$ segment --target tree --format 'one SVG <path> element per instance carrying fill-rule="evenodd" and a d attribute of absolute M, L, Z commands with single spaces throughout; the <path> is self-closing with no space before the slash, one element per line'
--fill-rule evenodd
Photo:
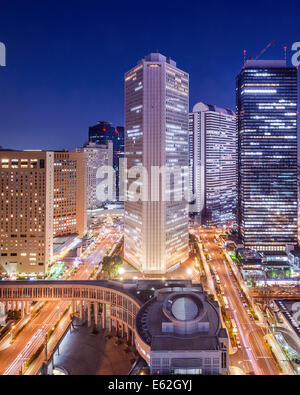
<path fill-rule="evenodd" d="M 115 277 L 119 274 L 119 270 L 123 264 L 123 259 L 121 256 L 109 257 L 107 256 L 103 258 L 102 269 L 103 272 L 110 278 Z"/>
<path fill-rule="evenodd" d="M 108 256 L 107 256 L 103 258 L 102 265 L 102 271 L 110 278 L 112 274 L 113 262 L 114 264 L 113 258 Z"/>

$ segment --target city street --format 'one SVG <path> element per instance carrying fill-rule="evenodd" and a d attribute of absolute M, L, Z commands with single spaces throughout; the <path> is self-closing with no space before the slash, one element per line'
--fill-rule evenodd
<path fill-rule="evenodd" d="M 230 318 L 235 320 L 237 326 L 238 334 L 240 338 L 241 349 L 238 350 L 236 354 L 230 356 L 230 365 L 242 369 L 245 373 L 249 373 L 259 375 L 278 375 L 280 372 L 264 339 L 265 331 L 255 323 L 254 319 L 250 317 L 242 301 L 237 288 L 234 283 L 234 279 L 229 270 L 219 247 L 214 240 L 214 231 L 204 229 L 203 233 L 198 231 L 198 235 L 202 237 L 203 245 L 207 250 L 212 259 L 211 264 L 217 271 L 225 295 L 229 303 L 229 308 Z"/>

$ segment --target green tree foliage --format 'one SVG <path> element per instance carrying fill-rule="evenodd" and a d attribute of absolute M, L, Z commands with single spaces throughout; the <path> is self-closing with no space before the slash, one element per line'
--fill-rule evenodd
<path fill-rule="evenodd" d="M 120 256 L 118 256 L 110 257 L 107 256 L 103 258 L 102 269 L 102 270 L 108 278 L 116 277 L 118 275 L 119 271 L 123 264 L 123 258 Z"/>

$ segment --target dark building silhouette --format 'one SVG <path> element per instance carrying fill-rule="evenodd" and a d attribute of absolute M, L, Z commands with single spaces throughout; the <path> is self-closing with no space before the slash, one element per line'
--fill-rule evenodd
<path fill-rule="evenodd" d="M 124 127 L 120 126 L 114 127 L 111 122 L 103 121 L 99 121 L 97 125 L 91 126 L 89 129 L 89 142 L 95 143 L 100 145 L 107 144 L 110 140 L 113 144 L 113 166 L 115 170 L 116 178 L 116 195 L 117 201 L 122 200 L 120 194 L 119 178 L 120 164 L 120 159 L 124 157 Z"/>

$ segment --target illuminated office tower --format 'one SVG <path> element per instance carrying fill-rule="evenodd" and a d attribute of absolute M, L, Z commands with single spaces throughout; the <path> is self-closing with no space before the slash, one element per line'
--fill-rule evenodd
<path fill-rule="evenodd" d="M 0 224 L 1 231 L 0 240 L 0 262 L 5 271 L 9 273 L 46 273 L 48 264 L 52 261 L 53 247 L 53 196 L 54 174 L 54 153 L 39 151 L 8 151 L 0 150 L 1 181 L 0 188 L 1 193 Z"/>
<path fill-rule="evenodd" d="M 142 166 L 148 172 L 148 189 L 152 191 L 154 182 L 151 178 L 153 167 L 161 168 L 165 166 L 169 168 L 188 166 L 188 117 L 189 95 L 189 75 L 177 68 L 175 62 L 158 53 L 152 53 L 139 62 L 137 66 L 125 74 L 125 157 L 129 171 L 133 166 Z M 184 261 L 188 258 L 188 199 L 178 201 L 162 199 L 161 187 L 158 199 L 153 199 L 149 191 L 148 198 L 134 202 L 130 192 L 125 203 L 125 259 L 146 274 L 164 274 L 169 269 Z M 127 189 L 137 180 L 129 179 L 127 185 Z"/>
<path fill-rule="evenodd" d="M 100 181 L 97 177 L 97 173 L 100 168 L 104 166 L 108 166 L 113 168 L 113 144 L 110 140 L 106 143 L 100 144 L 93 143 L 89 143 L 85 144 L 83 148 L 75 148 L 74 151 L 77 152 L 82 152 L 86 153 L 87 157 L 87 183 L 86 192 L 87 210 L 93 210 L 103 206 L 104 202 L 97 200 L 97 186 Z"/>
<path fill-rule="evenodd" d="M 87 166 L 87 157 L 85 153 L 74 153 L 63 151 L 54 153 L 54 236 L 59 236 L 71 234 L 77 234 L 82 238 L 87 230 L 86 188 Z"/>
<path fill-rule="evenodd" d="M 245 246 L 260 251 L 283 251 L 287 244 L 297 245 L 297 210 L 298 206 L 297 185 L 297 68 L 287 68 L 285 61 L 248 60 L 237 78 L 238 149 L 238 159 L 239 171 L 238 192 L 239 198 L 238 207 L 240 236 Z"/>
<path fill-rule="evenodd" d="M 189 151 L 190 173 L 190 189 L 194 198 L 192 204 L 191 213 L 195 219 L 201 221 L 205 225 L 212 226 L 230 225 L 235 219 L 237 187 L 237 145 L 236 118 L 234 113 L 230 110 L 217 107 L 199 102 L 194 106 L 193 111 L 189 116 Z"/>

